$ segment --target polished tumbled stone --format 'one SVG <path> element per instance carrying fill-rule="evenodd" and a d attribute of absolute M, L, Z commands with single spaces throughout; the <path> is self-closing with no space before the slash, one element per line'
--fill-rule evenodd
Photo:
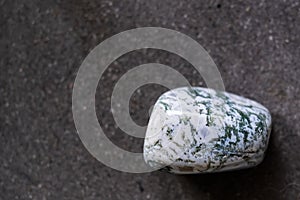
<path fill-rule="evenodd" d="M 226 92 L 220 92 L 210 89 L 198 87 L 183 87 L 166 92 L 159 98 L 154 106 L 147 129 L 144 145 L 144 157 L 146 162 L 152 167 L 165 169 L 171 172 L 184 174 L 208 172 L 215 172 L 239 169 L 251 167 L 257 165 L 263 160 L 265 151 L 267 147 L 271 129 L 271 117 L 269 111 L 262 105 L 252 100 Z"/>

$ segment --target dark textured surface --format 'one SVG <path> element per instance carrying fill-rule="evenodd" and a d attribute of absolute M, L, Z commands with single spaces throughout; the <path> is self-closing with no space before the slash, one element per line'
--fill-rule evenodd
<path fill-rule="evenodd" d="M 0 49 L 1 53 L 0 94 L 0 129 L 1 133 L 0 156 L 0 199 L 190 199 L 300 199 L 300 162 L 299 158 L 300 128 L 300 82 L 299 78 L 300 74 L 300 4 L 298 0 L 292 1 L 213 1 L 209 2 L 193 0 L 188 2 L 175 0 L 123 1 L 73 1 L 69 0 L 43 1 L 34 0 L 28 1 L 0 0 Z M 206 175 L 178 176 L 160 172 L 144 174 L 132 174 L 122 173 L 106 167 L 91 156 L 83 146 L 76 133 L 71 112 L 71 98 L 73 82 L 81 62 L 91 49 L 105 39 L 121 31 L 142 26 L 159 26 L 177 30 L 190 36 L 201 44 L 209 52 L 219 68 L 227 90 L 257 100 L 270 109 L 273 119 L 273 129 L 269 149 L 264 162 L 256 168 L 241 171 Z M 150 62 L 159 62 L 170 65 L 186 76 L 192 85 L 204 85 L 203 81 L 193 68 L 176 56 L 163 52 L 150 50 L 133 52 L 122 57 L 109 68 L 100 82 L 97 94 L 97 111 L 100 122 L 111 139 L 117 144 L 125 149 L 140 152 L 144 141 L 124 135 L 115 125 L 109 108 L 112 89 L 118 78 L 129 69 L 139 64 Z M 134 95 L 130 104 L 133 119 L 140 124 L 146 124 L 148 119 L 148 110 L 165 88 L 155 85 L 148 85 L 138 90 Z"/>

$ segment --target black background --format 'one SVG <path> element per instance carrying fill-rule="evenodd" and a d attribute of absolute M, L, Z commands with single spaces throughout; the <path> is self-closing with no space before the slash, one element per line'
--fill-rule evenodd
<path fill-rule="evenodd" d="M 0 92 L 0 129 L 1 133 L 0 156 L 0 199 L 179 199 L 300 199 L 300 163 L 299 159 L 300 127 L 300 93 L 299 89 L 300 61 L 300 1 L 204 1 L 154 0 L 136 1 L 126 0 L 114 1 L 84 0 L 80 1 L 64 0 L 45 1 L 33 0 L 28 1 L 0 0 L 0 49 L 1 53 Z M 200 43 L 210 54 L 218 66 L 224 81 L 226 90 L 259 101 L 271 111 L 273 119 L 273 130 L 267 155 L 263 163 L 256 168 L 233 172 L 214 174 L 181 176 L 158 172 L 143 174 L 129 174 L 116 171 L 105 166 L 93 158 L 84 147 L 77 135 L 72 116 L 71 105 L 72 88 L 78 68 L 85 57 L 95 46 L 105 39 L 117 33 L 133 28 L 145 26 L 155 26 L 173 29 L 188 35 Z M 142 152 L 143 140 L 128 136 L 116 127 L 110 111 L 110 96 L 114 85 L 125 72 L 141 63 L 158 62 L 171 66 L 184 75 L 194 86 L 205 86 L 203 79 L 188 63 L 177 56 L 161 51 L 149 49 L 133 52 L 123 56 L 110 66 L 99 83 L 96 97 L 98 118 L 106 133 L 113 142 L 125 149 L 137 152 Z M 166 88 L 156 85 L 146 85 L 137 90 L 131 99 L 130 106 L 132 117 L 138 124 L 147 124 L 149 108 Z"/>

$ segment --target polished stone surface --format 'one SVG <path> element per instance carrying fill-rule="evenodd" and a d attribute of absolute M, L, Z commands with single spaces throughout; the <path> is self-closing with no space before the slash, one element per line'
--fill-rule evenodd
<path fill-rule="evenodd" d="M 265 152 L 267 148 L 271 129 L 271 117 L 268 109 L 256 102 L 246 98 L 225 92 L 220 92 L 210 89 L 198 87 L 184 87 L 171 90 L 165 93 L 159 97 L 153 109 L 148 126 L 144 146 L 144 157 L 146 162 L 153 167 L 162 167 L 171 172 L 181 174 L 188 174 L 208 172 L 216 172 L 240 169 L 252 167 L 257 165 L 263 160 Z"/>

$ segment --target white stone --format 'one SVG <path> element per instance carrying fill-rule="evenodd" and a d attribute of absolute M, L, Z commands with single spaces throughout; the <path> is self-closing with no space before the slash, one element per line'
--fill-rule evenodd
<path fill-rule="evenodd" d="M 146 134 L 144 145 L 144 157 L 146 162 L 151 166 L 157 168 L 162 168 L 174 173 L 184 174 L 197 173 L 214 172 L 238 169 L 251 167 L 260 163 L 263 159 L 265 151 L 267 147 L 271 129 L 271 117 L 267 108 L 252 100 L 226 92 L 220 92 L 210 89 L 198 87 L 189 88 L 183 87 L 166 92 L 159 98 L 153 108 Z"/>

